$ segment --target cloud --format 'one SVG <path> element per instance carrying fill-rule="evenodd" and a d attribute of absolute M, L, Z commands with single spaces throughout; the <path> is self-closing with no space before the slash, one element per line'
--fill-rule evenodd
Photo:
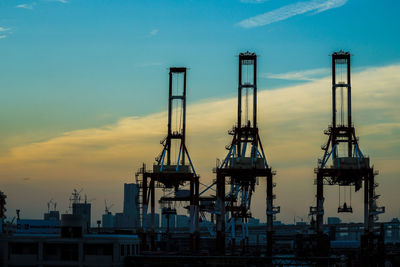
<path fill-rule="evenodd" d="M 150 37 L 157 35 L 159 31 L 158 29 L 154 29 L 150 31 L 149 34 Z"/>
<path fill-rule="evenodd" d="M 287 19 L 294 16 L 306 13 L 311 11 L 315 11 L 314 15 L 315 14 L 334 8 L 342 6 L 348 1 L 346 0 L 313 0 L 309 1 L 299 2 L 293 4 L 287 5 L 277 9 L 243 20 L 238 23 L 239 26 L 245 28 L 250 28 L 268 25 L 269 24 Z"/>
<path fill-rule="evenodd" d="M 68 3 L 68 0 L 44 0 L 42 1 L 53 2 L 57 2 L 65 4 Z"/>
<path fill-rule="evenodd" d="M 31 4 L 22 4 L 16 5 L 16 8 L 21 8 L 26 9 L 33 10 L 34 8 L 35 3 Z"/>
<path fill-rule="evenodd" d="M 309 70 L 301 71 L 290 72 L 277 74 L 269 73 L 263 73 L 259 76 L 263 78 L 278 79 L 287 80 L 308 81 L 312 81 L 322 77 L 327 76 L 330 74 L 330 69 L 326 68 L 319 68 L 317 69 L 313 69 Z"/>
<path fill-rule="evenodd" d="M 165 135 L 167 130 L 167 115 L 165 111 L 141 117 L 126 117 L 113 124 L 102 127 L 71 131 L 41 142 L 24 142 L 3 153 L 0 159 L 0 181 L 3 190 L 9 196 L 10 210 L 26 206 L 26 213 L 38 210 L 36 205 L 44 205 L 52 195 L 48 192 L 58 192 L 57 197 L 63 196 L 57 202 L 66 204 L 71 189 L 84 187 L 90 198 L 108 199 L 115 203 L 122 203 L 122 183 L 127 182 L 134 182 L 134 174 L 144 161 L 149 169 L 162 148 L 159 142 Z M 282 88 L 278 90 L 260 90 L 258 97 L 258 114 L 261 139 L 269 162 L 277 174 L 274 179 L 277 184 L 276 191 L 276 203 L 281 206 L 282 213 L 277 218 L 290 223 L 294 214 L 307 218 L 308 206 L 315 205 L 313 180 L 315 176 L 313 170 L 322 154 L 320 146 L 327 141 L 323 131 L 330 123 L 331 99 L 331 80 L 327 77 L 299 85 Z M 383 196 L 379 203 L 387 206 L 400 202 L 400 196 L 394 189 L 400 187 L 397 178 L 400 174 L 400 106 L 397 102 L 400 98 L 400 65 L 366 69 L 352 75 L 353 117 L 357 133 L 360 137 L 360 147 L 365 155 L 370 155 L 372 161 L 381 174 L 377 177 L 378 187 L 377 192 Z M 201 176 L 201 182 L 207 184 L 216 178 L 211 171 L 215 164 L 215 159 L 224 157 L 227 152 L 223 147 L 231 141 L 231 137 L 227 133 L 236 120 L 236 98 L 223 99 L 205 101 L 187 106 L 187 146 L 197 171 Z M 253 203 L 258 206 L 254 209 L 255 216 L 261 218 L 265 217 L 265 183 L 260 180 Z M 326 187 L 326 216 L 337 216 L 337 194 L 332 187 Z M 354 198 L 352 218 L 362 220 L 362 201 Z M 381 217 L 388 220 L 397 214 L 398 210 L 387 208 L 387 214 Z M 103 205 L 99 204 L 92 207 L 94 216 L 99 216 L 103 211 Z M 21 177 L 32 177 L 28 188 L 21 181 Z M 176 160 L 177 152 L 173 151 L 172 160 Z M 356 193 L 353 197 L 362 196 L 362 193 Z"/>
<path fill-rule="evenodd" d="M 270 0 L 240 0 L 240 2 L 245 3 L 257 4 L 262 3 L 269 1 Z"/>
<path fill-rule="evenodd" d="M 9 28 L 5 28 L 0 26 L 0 39 L 4 39 L 8 37 L 9 36 L 5 33 L 9 32 L 10 29 Z"/>

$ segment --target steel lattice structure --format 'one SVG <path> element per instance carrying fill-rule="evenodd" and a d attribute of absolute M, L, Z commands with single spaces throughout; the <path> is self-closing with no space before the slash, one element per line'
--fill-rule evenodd
<path fill-rule="evenodd" d="M 159 201 L 163 213 L 168 219 L 170 214 L 176 214 L 176 210 L 172 203 L 177 202 L 189 202 L 190 226 L 191 250 L 198 250 L 199 234 L 199 177 L 196 172 L 190 157 L 185 143 L 186 139 L 186 80 L 187 68 L 183 67 L 171 67 L 169 73 L 169 91 L 168 114 L 168 130 L 167 135 L 161 142 L 163 148 L 153 167 L 153 171 L 148 171 L 144 164 L 137 174 L 137 178 L 141 176 L 140 187 L 142 211 L 142 245 L 146 248 L 147 236 L 150 235 L 151 249 L 155 250 L 155 188 L 161 188 L 164 192 L 166 196 L 161 197 Z M 172 157 L 175 148 L 179 151 L 174 163 Z M 147 209 L 150 204 L 150 223 L 147 218 Z M 182 188 L 188 184 L 190 188 L 188 191 Z"/>
<path fill-rule="evenodd" d="M 338 185 L 344 187 L 349 187 L 353 186 L 356 192 L 360 190 L 364 183 L 364 214 L 365 234 L 369 237 L 373 237 L 374 226 L 374 222 L 377 218 L 377 215 L 384 212 L 384 207 L 377 207 L 376 200 L 379 196 L 375 194 L 375 189 L 377 185 L 374 178 L 377 173 L 371 165 L 369 158 L 364 156 L 360 149 L 352 120 L 351 95 L 351 81 L 350 60 L 351 56 L 349 52 L 338 51 L 332 54 L 332 124 L 325 132 L 328 137 L 328 141 L 322 148 L 324 152 L 323 158 L 319 160 L 318 166 L 315 170 L 317 191 L 316 198 L 316 207 L 310 207 L 310 213 L 315 219 L 315 229 L 318 234 L 322 235 L 322 230 L 324 211 L 324 185 Z M 345 202 L 339 205 L 338 212 L 353 212 L 351 205 Z M 369 243 L 373 242 L 372 238 L 368 238 Z M 333 165 L 328 165 L 330 159 Z M 339 89 L 341 94 L 336 94 Z"/>
<path fill-rule="evenodd" d="M 255 53 L 246 52 L 239 54 L 239 65 L 238 104 L 237 125 L 229 132 L 233 137 L 231 144 L 226 147 L 229 152 L 221 164 L 216 169 L 216 173 L 217 177 L 216 181 L 217 193 L 216 205 L 217 213 L 217 248 L 221 255 L 225 254 L 225 240 L 226 222 L 229 222 L 231 233 L 231 250 L 235 250 L 237 227 L 241 228 L 241 238 L 242 252 L 246 250 L 248 239 L 248 231 L 247 224 L 248 220 L 251 216 L 251 212 L 250 208 L 252 195 L 255 190 L 257 178 L 266 178 L 267 188 L 267 251 L 268 255 L 272 255 L 272 239 L 274 214 L 279 213 L 279 207 L 273 207 L 273 201 L 274 197 L 273 192 L 273 172 L 269 166 L 262 146 L 257 125 L 257 57 Z M 230 192 L 226 194 L 226 184 L 230 185 Z"/>

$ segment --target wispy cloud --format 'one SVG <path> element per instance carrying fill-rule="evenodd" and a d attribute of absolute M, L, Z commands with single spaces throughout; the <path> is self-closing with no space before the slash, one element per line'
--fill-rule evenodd
<path fill-rule="evenodd" d="M 313 0 L 309 1 L 298 2 L 293 4 L 287 5 L 277 9 L 240 21 L 238 25 L 244 28 L 250 28 L 262 26 L 287 19 L 294 16 L 310 12 L 315 10 L 315 14 L 334 8 L 342 6 L 348 1 L 346 0 Z"/>
<path fill-rule="evenodd" d="M 14 196 L 15 202 L 10 201 L 10 210 L 25 206 L 27 210 L 36 210 L 33 202 L 46 203 L 49 192 L 61 192 L 67 197 L 71 188 L 60 186 L 65 184 L 78 185 L 92 190 L 91 197 L 102 199 L 102 195 L 108 192 L 120 192 L 122 183 L 127 181 L 128 173 L 137 169 L 143 162 L 152 163 L 162 148 L 159 142 L 166 132 L 166 111 L 141 117 L 131 117 L 123 118 L 115 124 L 97 128 L 72 131 L 50 139 L 34 143 L 21 141 L 20 145 L 13 147 L 0 158 L 0 183 L 9 196 Z M 260 90 L 258 106 L 259 123 L 261 138 L 270 163 L 277 172 L 277 202 L 282 208 L 281 218 L 288 222 L 293 218 L 293 212 L 306 209 L 305 203 L 314 202 L 312 177 L 317 158 L 323 155 L 320 145 L 326 141 L 322 131 L 329 123 L 330 117 L 331 85 L 328 77 L 305 84 L 273 90 Z M 400 106 L 397 101 L 400 97 L 400 65 L 368 69 L 353 75 L 353 93 L 354 119 L 360 139 L 360 144 L 365 154 L 370 154 L 377 169 L 383 171 L 377 179 L 386 181 L 377 188 L 384 196 L 382 205 L 400 202 L 400 195 L 396 192 L 391 192 L 400 185 L 396 178 L 400 173 L 400 134 L 398 130 L 400 123 Z M 188 149 L 203 183 L 208 183 L 216 177 L 210 172 L 217 158 L 226 156 L 224 146 L 231 141 L 230 136 L 225 133 L 235 121 L 235 113 L 236 97 L 220 100 L 212 100 L 189 105 L 187 116 Z M 265 195 L 253 201 L 259 206 L 255 208 L 255 214 L 258 218 L 266 215 L 262 205 L 265 201 Z M 15 185 L 13 191 L 10 185 L 14 184 L 23 177 L 32 177 L 30 188 Z M 335 215 L 338 208 L 333 201 L 326 204 L 326 214 Z M 46 194 L 40 194 L 31 187 L 46 188 Z M 356 212 L 361 211 L 362 202 L 354 203 Z M 121 198 L 117 193 L 114 201 L 123 203 Z M 102 211 L 99 206 L 95 216 L 101 216 Z M 393 211 L 385 215 L 388 219 L 395 215 Z M 28 192 L 36 197 L 22 198 Z M 264 185 L 260 182 L 259 191 L 266 192 L 261 187 Z M 363 217 L 361 212 L 353 216 Z M 292 195 L 286 199 L 284 195 Z"/>
<path fill-rule="evenodd" d="M 33 10 L 34 8 L 35 3 L 31 3 L 33 4 L 22 4 L 16 5 L 16 8 L 20 8 L 25 9 Z"/>
<path fill-rule="evenodd" d="M 44 1 L 51 2 L 55 2 L 64 3 L 64 4 L 69 2 L 67 1 L 69 0 L 46 0 Z"/>
<path fill-rule="evenodd" d="M 240 2 L 245 3 L 249 3 L 256 4 L 263 3 L 268 1 L 270 0 L 240 0 Z"/>
<path fill-rule="evenodd" d="M 298 71 L 283 73 L 276 73 L 278 74 L 270 73 L 262 73 L 260 76 L 263 78 L 277 79 L 288 80 L 308 81 L 312 81 L 325 76 L 328 76 L 330 72 L 330 68 L 317 68 L 319 69 L 314 69 L 302 71 Z"/>
<path fill-rule="evenodd" d="M 9 36 L 5 33 L 9 32 L 10 29 L 9 28 L 5 28 L 0 26 L 0 39 L 4 39 L 8 37 Z"/>
<path fill-rule="evenodd" d="M 149 34 L 150 37 L 157 35 L 159 32 L 159 30 L 158 29 L 154 29 L 150 31 Z"/>

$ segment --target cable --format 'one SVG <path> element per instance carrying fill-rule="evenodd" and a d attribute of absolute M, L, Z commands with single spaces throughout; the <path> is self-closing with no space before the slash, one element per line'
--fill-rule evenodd
<path fill-rule="evenodd" d="M 248 87 L 246 87 L 246 100 L 245 105 L 246 103 L 246 108 L 245 121 L 247 125 L 248 119 Z"/>
<path fill-rule="evenodd" d="M 175 131 L 178 131 L 178 105 L 174 100 L 175 104 L 175 108 L 174 106 L 176 120 L 175 121 Z M 178 95 L 179 89 L 179 74 L 177 74 L 175 75 L 176 91 L 176 95 Z M 178 166 L 177 157 L 177 147 L 175 144 L 174 151 L 174 160 L 177 164 Z M 176 143 L 175 141 L 174 143 Z"/>
<path fill-rule="evenodd" d="M 179 132 L 182 133 L 183 133 L 182 125 L 183 117 L 183 100 L 181 100 L 180 112 L 179 119 Z"/>
<path fill-rule="evenodd" d="M 351 184 L 350 187 L 350 208 L 352 204 L 351 203 L 352 199 L 352 195 Z"/>
<path fill-rule="evenodd" d="M 341 125 L 344 125 L 344 98 L 343 91 L 343 87 L 339 88 L 341 89 L 340 94 L 341 92 Z"/>

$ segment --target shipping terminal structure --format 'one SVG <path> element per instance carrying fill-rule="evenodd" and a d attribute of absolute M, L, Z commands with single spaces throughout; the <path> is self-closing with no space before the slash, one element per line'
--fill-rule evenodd
<path fill-rule="evenodd" d="M 135 183 L 124 184 L 124 209 L 122 213 L 111 214 L 112 205 L 105 202 L 105 212 L 97 227 L 91 226 L 91 207 L 86 198 L 84 203 L 80 202 L 79 192 L 75 189 L 72 195 L 72 214 L 59 214 L 54 203 L 50 201 L 48 211 L 44 221 L 22 220 L 18 211 L 17 223 L 5 222 L 6 195 L 0 191 L 0 216 L 1 220 L 0 259 L 2 266 L 238 266 L 400 266 L 400 221 L 396 218 L 389 222 L 378 222 L 378 215 L 385 212 L 385 207 L 378 206 L 378 199 L 376 177 L 378 173 L 361 150 L 352 117 L 351 56 L 349 52 L 340 51 L 332 53 L 332 122 L 324 133 L 329 138 L 322 147 L 323 155 L 315 169 L 316 205 L 309 208 L 309 223 L 302 220 L 288 226 L 275 219 L 281 208 L 275 204 L 275 171 L 267 160 L 268 150 L 264 149 L 258 125 L 257 72 L 257 54 L 247 51 L 238 55 L 237 117 L 233 127 L 228 132 L 232 140 L 226 147 L 226 156 L 217 162 L 213 172 L 215 179 L 210 183 L 202 183 L 187 145 L 186 128 L 187 124 L 186 97 L 190 90 L 187 86 L 188 67 L 169 67 L 167 134 L 161 141 L 161 150 L 150 169 L 144 162 L 135 174 Z M 364 223 L 341 223 L 340 218 L 330 217 L 324 225 L 324 207 L 325 201 L 324 186 L 339 186 L 339 200 L 338 213 L 352 213 L 351 193 L 363 190 L 364 204 Z M 251 209 L 255 192 L 260 191 L 259 180 L 265 181 L 265 204 L 266 224 L 253 217 Z M 263 143 L 268 147 L 271 138 Z M 50 203 L 55 207 L 50 211 Z M 36 227 L 36 233 L 30 231 Z"/>

